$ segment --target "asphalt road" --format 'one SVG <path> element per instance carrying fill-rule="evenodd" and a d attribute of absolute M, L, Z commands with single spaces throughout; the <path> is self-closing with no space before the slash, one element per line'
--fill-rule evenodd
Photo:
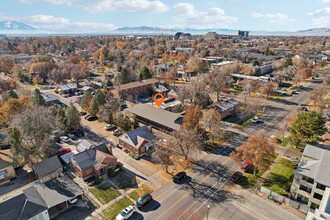
<path fill-rule="evenodd" d="M 154 200 L 130 219 L 200 219 L 205 217 L 210 205 L 210 214 L 209 219 L 300 219 L 294 215 L 270 202 L 263 199 L 246 190 L 236 190 L 234 184 L 229 180 L 232 173 L 238 170 L 239 166 L 229 158 L 230 152 L 245 142 L 247 138 L 263 130 L 270 136 L 280 132 L 280 126 L 286 116 L 296 109 L 299 104 L 303 105 L 308 103 L 308 92 L 318 83 L 314 82 L 307 82 L 299 93 L 287 98 L 281 102 L 267 102 L 266 113 L 261 118 L 261 123 L 249 125 L 232 138 L 229 146 L 225 147 L 221 147 L 211 154 L 206 156 L 195 164 L 187 171 L 188 177 L 180 184 L 169 183 L 165 185 L 159 190 L 153 193 Z"/>

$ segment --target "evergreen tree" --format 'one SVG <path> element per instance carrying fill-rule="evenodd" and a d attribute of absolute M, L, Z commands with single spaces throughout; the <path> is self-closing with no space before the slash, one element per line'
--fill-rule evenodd
<path fill-rule="evenodd" d="M 64 133 L 66 131 L 67 123 L 65 112 L 63 108 L 60 107 L 56 109 L 56 115 L 55 119 L 56 121 L 55 120 L 57 130 L 61 133 Z"/>
<path fill-rule="evenodd" d="M 69 107 L 67 108 L 65 113 L 66 119 L 66 129 L 69 130 L 76 130 L 80 128 L 81 128 L 80 122 L 81 118 L 79 113 L 75 106 L 74 107 L 73 103 L 70 103 Z"/>
<path fill-rule="evenodd" d="M 93 97 L 91 93 L 88 91 L 84 94 L 84 97 L 81 101 L 80 105 L 83 109 L 87 109 L 88 110 L 90 108 Z"/>
<path fill-rule="evenodd" d="M 20 154 L 20 150 L 22 145 L 21 141 L 21 135 L 19 130 L 17 130 L 19 129 L 15 127 L 11 129 L 9 141 L 11 154 L 11 158 L 13 161 L 14 165 L 18 165 L 19 156 Z"/>
<path fill-rule="evenodd" d="M 287 58 L 285 62 L 284 67 L 287 67 L 293 65 L 293 62 L 291 57 Z"/>
<path fill-rule="evenodd" d="M 299 113 L 297 118 L 293 123 L 291 128 L 290 129 L 290 135 L 289 140 L 293 145 L 297 147 L 301 144 L 311 143 L 315 143 L 318 139 L 318 135 L 319 136 L 323 135 L 326 131 L 325 124 L 325 120 L 322 115 L 322 112 L 319 112 L 312 111 L 308 112 L 301 112 Z"/>
<path fill-rule="evenodd" d="M 13 98 L 17 99 L 18 97 L 18 96 L 14 90 L 12 89 L 10 89 L 7 93 L 8 98 Z"/>
<path fill-rule="evenodd" d="M 104 93 L 99 89 L 95 91 L 95 94 L 93 100 L 98 106 L 105 104 L 106 100 L 106 97 Z"/>
<path fill-rule="evenodd" d="M 45 99 L 43 98 L 39 89 L 35 89 L 31 98 L 31 101 L 32 105 L 46 105 Z"/>
<path fill-rule="evenodd" d="M 141 70 L 138 77 L 140 79 L 138 80 L 148 79 L 152 78 L 153 75 L 151 70 L 149 70 L 145 65 Z"/>
<path fill-rule="evenodd" d="M 104 89 L 106 89 L 110 86 L 113 86 L 113 84 L 110 80 L 106 80 L 103 86 Z"/>
<path fill-rule="evenodd" d="M 121 68 L 120 73 L 121 74 L 118 74 L 115 80 L 116 82 L 120 84 L 124 84 L 129 82 L 129 72 L 127 68 Z"/>

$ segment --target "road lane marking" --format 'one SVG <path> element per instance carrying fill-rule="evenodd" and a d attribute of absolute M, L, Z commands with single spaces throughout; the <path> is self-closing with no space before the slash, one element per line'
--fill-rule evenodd
<path fill-rule="evenodd" d="M 169 211 L 180 202 L 186 197 L 196 188 L 206 180 L 222 166 L 226 164 L 230 159 L 229 157 L 226 161 L 225 161 L 211 172 L 202 180 L 197 184 L 189 191 L 178 200 L 170 207 L 166 210 L 160 215 L 156 218 L 156 220 L 159 219 Z"/>

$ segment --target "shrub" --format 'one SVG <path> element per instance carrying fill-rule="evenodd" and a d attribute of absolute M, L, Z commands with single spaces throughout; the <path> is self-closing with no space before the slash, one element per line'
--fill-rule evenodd
<path fill-rule="evenodd" d="M 115 173 L 114 169 L 110 169 L 109 174 L 108 172 L 109 177 L 112 177 L 116 176 L 116 171 Z"/>
<path fill-rule="evenodd" d="M 140 157 L 132 152 L 131 153 L 130 151 L 129 156 L 137 160 L 141 159 L 140 158 Z"/>
<path fill-rule="evenodd" d="M 54 91 L 57 95 L 59 93 L 58 90 L 54 90 Z"/>
<path fill-rule="evenodd" d="M 94 184 L 97 185 L 99 185 L 102 181 L 102 179 L 98 177 L 97 176 L 94 180 Z"/>

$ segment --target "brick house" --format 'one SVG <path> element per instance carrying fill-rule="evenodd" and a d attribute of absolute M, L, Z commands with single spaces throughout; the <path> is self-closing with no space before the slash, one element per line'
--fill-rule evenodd
<path fill-rule="evenodd" d="M 115 168 L 117 165 L 117 158 L 112 155 L 112 149 L 110 145 L 102 144 L 101 145 L 94 147 L 74 155 L 70 158 L 70 162 L 72 167 L 77 173 L 79 176 L 85 180 L 93 176 L 101 177 L 109 172 L 111 168 Z"/>
<path fill-rule="evenodd" d="M 239 102 L 234 100 L 227 100 L 220 102 L 216 103 L 211 107 L 215 108 L 219 113 L 221 118 L 222 119 L 235 113 L 235 112 L 239 107 Z"/>
<path fill-rule="evenodd" d="M 110 91 L 116 96 L 120 96 L 123 99 L 134 98 L 138 96 L 152 95 L 152 90 L 155 85 L 158 85 L 158 81 L 155 79 L 146 79 L 148 80 L 144 80 L 125 84 L 109 87 Z"/>
<path fill-rule="evenodd" d="M 157 138 L 156 137 L 152 132 L 152 128 L 151 127 L 144 126 L 128 132 L 120 136 L 119 137 L 119 144 L 120 146 L 125 148 L 137 155 L 142 155 L 152 147 L 152 141 Z"/>

